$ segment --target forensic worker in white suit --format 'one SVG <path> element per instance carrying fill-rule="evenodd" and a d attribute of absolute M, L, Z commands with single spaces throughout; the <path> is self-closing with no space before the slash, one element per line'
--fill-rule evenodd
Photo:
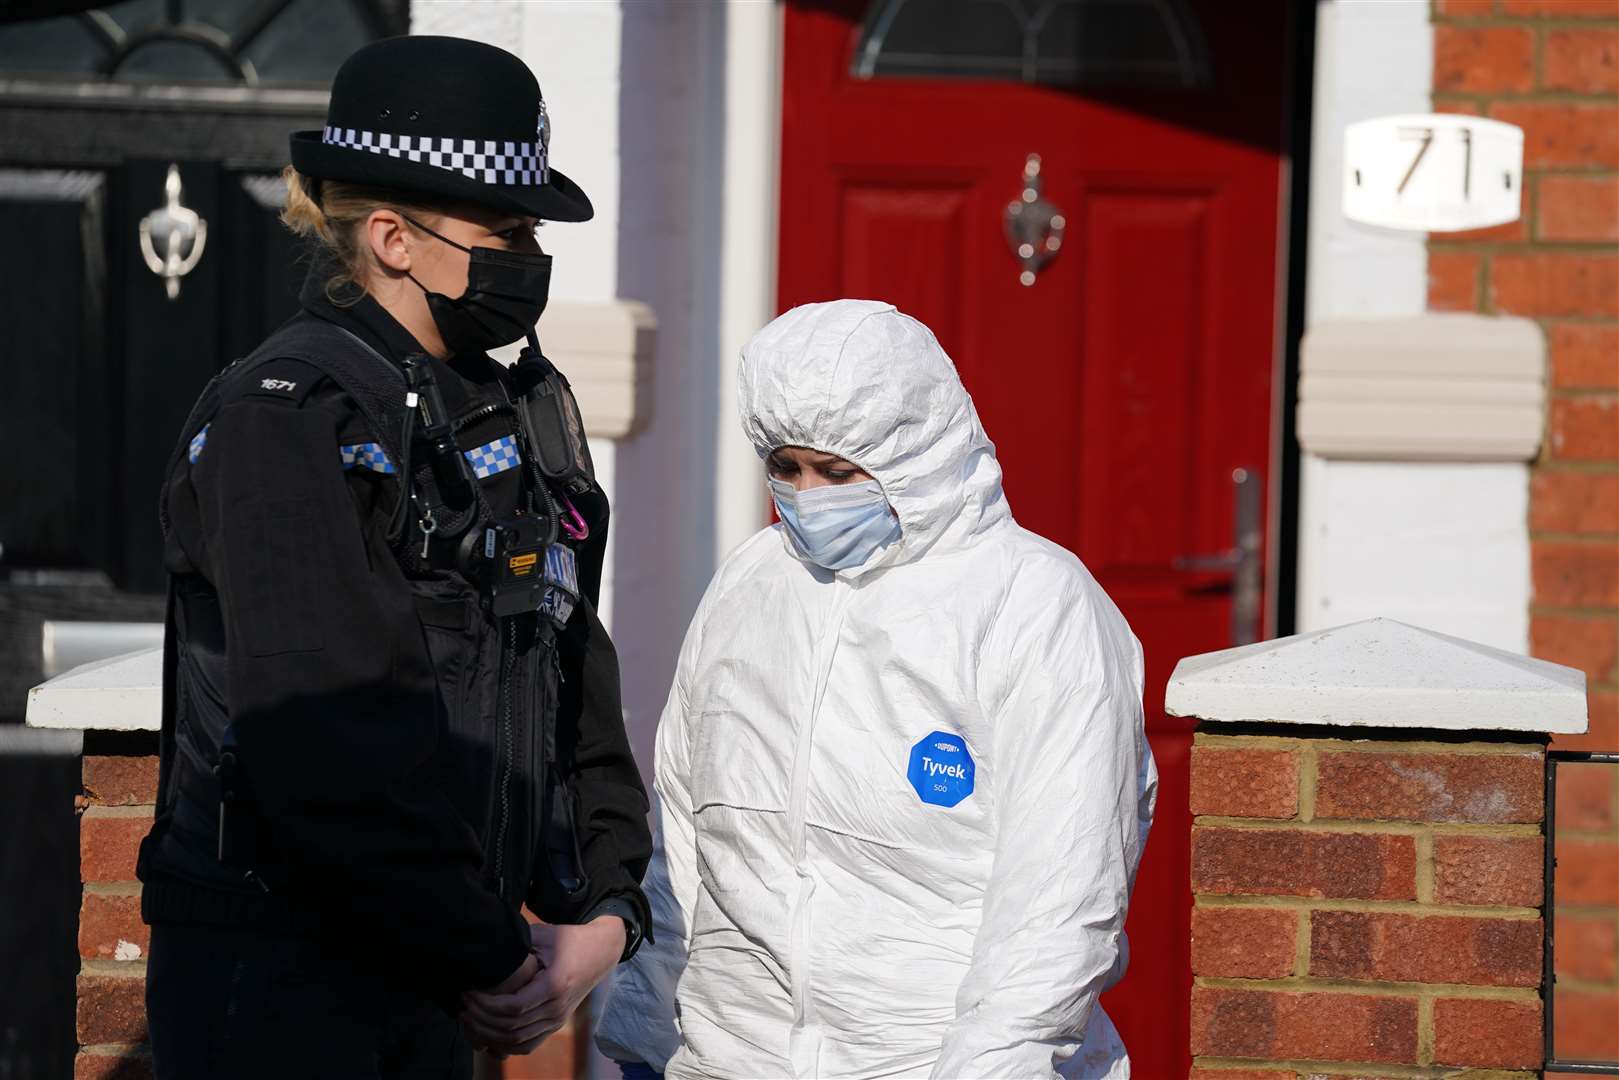
<path fill-rule="evenodd" d="M 1003 493 L 998 460 L 951 362 L 926 326 L 881 302 L 846 300 L 794 308 L 760 331 L 744 349 L 738 378 L 741 421 L 763 460 L 781 522 L 751 537 L 718 570 L 691 624 L 656 739 L 657 846 L 646 885 L 654 916 L 652 939 L 614 975 L 596 1040 L 628 1077 L 1128 1077 L 1128 1056 L 1097 998 L 1125 972 L 1125 912 L 1153 812 L 1157 779 L 1142 720 L 1142 652 L 1123 617 L 1074 554 L 1018 526 Z"/>

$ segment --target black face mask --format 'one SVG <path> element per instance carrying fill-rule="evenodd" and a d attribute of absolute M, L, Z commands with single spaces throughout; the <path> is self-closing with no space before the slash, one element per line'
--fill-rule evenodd
<path fill-rule="evenodd" d="M 552 259 L 550 255 L 504 251 L 485 247 L 467 248 L 407 217 L 411 224 L 447 244 L 469 254 L 468 284 L 465 293 L 456 299 L 428 290 L 411 275 L 411 280 L 423 289 L 432 317 L 447 348 L 453 356 L 486 352 L 532 335 L 535 324 L 547 305 Z"/>

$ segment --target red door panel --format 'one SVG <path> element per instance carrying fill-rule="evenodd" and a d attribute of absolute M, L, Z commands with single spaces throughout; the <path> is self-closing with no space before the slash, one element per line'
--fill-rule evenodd
<path fill-rule="evenodd" d="M 1164 684 L 1179 657 L 1231 645 L 1231 574 L 1185 571 L 1176 560 L 1229 548 L 1234 526 L 1232 471 L 1244 467 L 1263 478 L 1271 455 L 1285 12 L 1283 0 L 1190 3 L 1207 48 L 1211 84 L 1199 89 L 1076 91 L 978 79 L 851 76 L 864 0 L 794 0 L 786 17 L 779 281 L 781 307 L 847 296 L 885 299 L 928 324 L 957 363 L 997 449 L 1012 510 L 1022 524 L 1076 551 L 1123 610 L 1146 651 L 1148 729 L 1161 777 L 1159 809 L 1131 905 L 1131 972 L 1104 1000 L 1143 1077 L 1184 1076 L 1189 1068 L 1189 725 L 1162 715 Z M 1062 249 L 1027 288 L 1002 228 L 1029 154 L 1040 154 L 1043 194 L 1067 219 Z"/>
<path fill-rule="evenodd" d="M 963 297 L 971 285 L 966 258 L 971 205 L 970 184 L 901 184 L 849 181 L 841 185 L 839 213 L 842 254 L 839 277 L 853 296 L 895 296 L 893 302 L 906 312 L 930 312 L 932 320 L 921 317 L 943 342 L 958 335 Z"/>

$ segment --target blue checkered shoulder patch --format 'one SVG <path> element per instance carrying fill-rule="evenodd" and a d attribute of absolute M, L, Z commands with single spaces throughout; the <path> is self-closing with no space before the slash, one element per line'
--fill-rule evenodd
<path fill-rule="evenodd" d="M 521 459 L 513 436 L 506 436 L 463 453 L 478 478 L 483 479 L 508 470 L 520 464 Z"/>
<path fill-rule="evenodd" d="M 358 467 L 384 474 L 394 474 L 398 468 L 390 459 L 382 446 L 374 441 L 360 444 L 343 445 L 339 447 L 342 466 L 346 470 Z"/>
<path fill-rule="evenodd" d="M 190 441 L 188 448 L 188 457 L 189 463 L 194 465 L 199 458 L 206 442 L 210 424 L 205 424 Z"/>

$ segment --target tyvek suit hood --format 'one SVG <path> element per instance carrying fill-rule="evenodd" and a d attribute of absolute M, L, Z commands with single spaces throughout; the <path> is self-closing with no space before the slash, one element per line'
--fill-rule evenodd
<path fill-rule="evenodd" d="M 992 445 L 951 362 L 927 327 L 883 302 L 844 300 L 796 307 L 766 326 L 745 347 L 739 369 L 739 409 L 744 427 L 761 458 L 782 446 L 802 446 L 841 456 L 874 476 L 900 521 L 901 537 L 870 562 L 843 573 L 851 577 L 913 561 L 941 542 L 948 549 L 1010 518 Z"/>
<path fill-rule="evenodd" d="M 688 631 L 656 740 L 657 848 L 645 886 L 653 911 L 653 940 L 614 974 L 596 1041 L 606 1055 L 664 1069 L 669 1080 L 751 1077 L 1127 1078 L 1129 1059 L 1097 998 L 1125 968 L 1124 913 L 1155 802 L 1156 776 L 1141 717 L 1142 652 L 1118 611 L 1073 554 L 1017 526 L 1003 495 L 994 451 L 949 360 L 923 325 L 878 302 L 844 301 L 793 309 L 755 336 L 741 358 L 739 410 L 759 454 L 790 444 L 846 457 L 877 479 L 901 523 L 901 538 L 858 568 L 831 573 L 802 559 L 779 526 L 763 530 L 736 550 L 715 575 Z"/>

